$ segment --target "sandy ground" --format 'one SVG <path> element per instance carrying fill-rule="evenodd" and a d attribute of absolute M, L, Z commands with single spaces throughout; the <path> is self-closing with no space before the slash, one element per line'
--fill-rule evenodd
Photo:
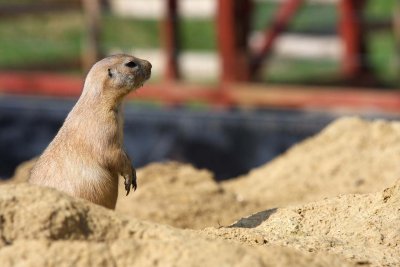
<path fill-rule="evenodd" d="M 400 123 L 380 121 L 367 122 L 356 118 L 343 118 L 331 124 L 319 134 L 300 143 L 273 161 L 252 171 L 247 175 L 218 184 L 213 179 L 212 173 L 179 163 L 152 164 L 138 171 L 139 190 L 126 197 L 121 193 L 115 212 L 78 199 L 74 199 L 53 190 L 31 186 L 25 183 L 32 161 L 18 168 L 13 179 L 0 185 L 0 261 L 7 266 L 14 266 L 22 260 L 28 266 L 71 266 L 198 266 L 400 266 L 400 172 Z"/>
<path fill-rule="evenodd" d="M 203 230 L 206 236 L 214 235 L 230 240 L 239 240 L 244 243 L 260 243 L 294 247 L 305 252 L 326 252 L 342 256 L 361 265 L 382 266 L 400 266 L 400 179 L 395 185 L 378 193 L 345 195 L 303 205 L 264 211 L 242 219 L 229 227 L 220 229 L 210 228 Z"/>
<path fill-rule="evenodd" d="M 276 247 L 253 247 L 243 244 L 237 244 L 216 239 L 205 238 L 193 231 L 178 229 L 163 225 L 147 222 L 124 216 L 82 200 L 72 198 L 50 189 L 40 188 L 26 184 L 11 184 L 0 186 L 0 260 L 3 266 L 13 266 L 18 264 L 25 266 L 355 266 L 340 257 L 320 254 L 303 253 L 295 249 Z"/>
<path fill-rule="evenodd" d="M 340 194 L 376 192 L 394 184 L 400 177 L 400 123 L 378 120 L 371 122 L 365 121 L 358 118 L 342 118 L 329 125 L 318 134 L 296 145 L 270 163 L 253 170 L 249 174 L 227 182 L 222 185 L 224 189 L 236 192 L 239 198 L 245 201 L 254 201 L 263 203 L 268 208 L 318 200 L 328 197 L 336 196 Z"/>

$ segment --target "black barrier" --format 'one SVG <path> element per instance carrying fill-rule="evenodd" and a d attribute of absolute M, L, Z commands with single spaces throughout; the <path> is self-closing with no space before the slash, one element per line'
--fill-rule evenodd
<path fill-rule="evenodd" d="M 136 167 L 141 167 L 151 162 L 171 160 L 191 163 L 197 167 L 210 169 L 215 173 L 216 179 L 221 180 L 234 177 L 246 173 L 251 169 L 267 162 L 285 151 L 295 143 L 316 133 L 339 115 L 330 113 L 282 110 L 235 110 L 213 111 L 209 109 L 198 110 L 191 108 L 179 108 L 167 109 L 152 107 L 141 104 L 128 103 L 125 108 L 125 120 L 124 141 L 126 150 L 133 160 Z M 0 100 L 0 177 L 9 177 L 19 163 L 39 155 L 55 135 L 75 101 L 37 98 L 2 96 Z M 370 114 L 365 117 L 376 117 Z"/>

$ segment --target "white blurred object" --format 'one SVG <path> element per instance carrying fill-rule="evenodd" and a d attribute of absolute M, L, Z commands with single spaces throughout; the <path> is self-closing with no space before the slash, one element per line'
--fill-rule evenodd
<path fill-rule="evenodd" d="M 116 14 L 125 17 L 149 18 L 156 19 L 162 17 L 164 13 L 164 7 L 160 0 L 133 0 L 135 1 L 129 0 L 111 0 L 110 3 L 111 10 Z"/>
<path fill-rule="evenodd" d="M 179 2 L 179 14 L 184 17 L 193 18 L 201 18 L 214 17 L 216 14 L 217 7 L 218 1 L 216 0 L 178 0 Z"/>
<path fill-rule="evenodd" d="M 111 0 L 110 3 L 112 11 L 118 15 L 126 17 L 146 18 L 157 19 L 162 17 L 165 13 L 167 1 L 163 0 Z M 217 5 L 217 0 L 179 0 L 178 7 L 178 14 L 183 17 L 194 18 L 206 18 L 215 16 Z"/>
<path fill-rule="evenodd" d="M 182 73 L 183 76 L 188 78 L 192 80 L 198 80 L 200 81 L 204 79 L 216 79 L 219 77 L 220 73 L 219 59 L 217 54 L 213 53 L 201 52 L 202 53 L 194 52 L 184 52 L 179 59 L 179 63 L 181 67 Z"/>

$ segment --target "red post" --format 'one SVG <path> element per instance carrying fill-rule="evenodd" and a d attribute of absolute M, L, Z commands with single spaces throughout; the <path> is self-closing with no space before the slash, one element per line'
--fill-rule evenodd
<path fill-rule="evenodd" d="M 280 33 L 286 29 L 290 21 L 301 6 L 304 0 L 287 0 L 282 3 L 272 23 L 272 25 L 265 30 L 263 42 L 260 50 L 256 52 L 252 61 L 251 68 L 251 72 L 254 77 L 259 70 L 265 57 L 268 55 L 271 50 L 275 40 Z"/>
<path fill-rule="evenodd" d="M 363 64 L 364 56 L 366 48 L 363 38 L 362 23 L 362 12 L 365 2 L 364 0 L 341 0 L 339 4 L 340 19 L 339 24 L 339 31 L 344 47 L 342 65 L 342 72 L 346 79 L 353 79 L 360 75 L 367 68 L 366 64 Z"/>
<path fill-rule="evenodd" d="M 247 39 L 249 28 L 249 23 L 251 4 L 251 0 L 240 0 L 234 1 L 218 0 L 217 25 L 217 30 L 220 60 L 221 60 L 221 79 L 222 83 L 238 81 L 243 81 L 248 79 L 248 62 Z"/>
<path fill-rule="evenodd" d="M 178 0 L 166 0 L 166 12 L 165 17 L 162 23 L 162 33 L 164 44 L 164 50 L 166 54 L 166 63 L 164 77 L 167 81 L 175 81 L 179 78 L 178 55 L 179 45 L 177 25 L 178 25 L 178 16 L 177 12 L 178 8 Z"/>

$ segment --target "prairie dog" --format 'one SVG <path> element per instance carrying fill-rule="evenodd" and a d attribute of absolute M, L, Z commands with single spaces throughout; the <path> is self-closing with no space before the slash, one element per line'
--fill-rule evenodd
<path fill-rule="evenodd" d="M 82 198 L 111 209 L 115 209 L 118 193 L 118 178 L 120 174 L 125 180 L 125 188 L 128 195 L 131 187 L 136 191 L 136 173 L 127 154 L 123 151 L 123 117 L 121 109 L 123 98 L 130 92 L 142 86 L 144 82 L 150 78 L 152 66 L 149 62 L 129 55 L 120 54 L 105 58 L 93 65 L 86 78 L 81 96 L 69 114 L 56 136 L 41 155 L 33 168 L 29 179 L 30 183 L 54 188 L 76 197 Z"/>

